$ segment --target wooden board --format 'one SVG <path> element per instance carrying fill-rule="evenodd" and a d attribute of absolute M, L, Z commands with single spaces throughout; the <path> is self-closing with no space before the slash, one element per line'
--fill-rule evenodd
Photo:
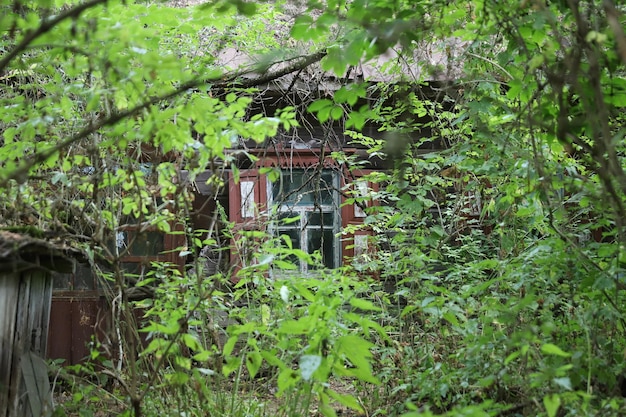
<path fill-rule="evenodd" d="M 12 274 L 0 274 L 0 416 L 4 417 L 3 413 L 11 407 L 12 403 L 12 399 L 10 387 L 13 372 L 12 365 L 12 358 L 15 330 L 19 284 L 18 273 Z"/>
<path fill-rule="evenodd" d="M 46 362 L 43 359 L 32 352 L 25 352 L 21 358 L 21 368 L 24 384 L 26 388 L 26 394 L 32 416 L 38 416 L 47 417 L 51 416 L 53 411 L 51 390 L 48 375 Z"/>

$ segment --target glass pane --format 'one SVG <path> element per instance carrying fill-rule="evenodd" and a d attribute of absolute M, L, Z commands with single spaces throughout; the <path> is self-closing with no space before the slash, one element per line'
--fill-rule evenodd
<path fill-rule="evenodd" d="M 294 193 L 302 186 L 302 173 L 298 171 L 288 172 L 283 171 L 281 174 L 281 179 L 273 184 L 273 198 L 276 203 L 289 202 L 293 202 L 297 197 Z"/>
<path fill-rule="evenodd" d="M 65 273 L 52 273 L 53 283 L 53 289 L 58 290 L 70 290 L 72 286 L 72 275 Z"/>
<path fill-rule="evenodd" d="M 145 232 L 139 235 L 135 235 L 133 232 L 129 233 L 127 244 L 133 243 L 129 251 L 130 256 L 155 256 L 164 250 L 164 233 L 153 231 Z M 132 239 L 136 236 L 136 238 Z"/>
<path fill-rule="evenodd" d="M 322 225 L 322 220 L 324 226 L 328 226 L 332 227 L 334 222 L 334 213 L 330 212 L 325 212 L 321 213 L 318 211 L 308 213 L 308 219 L 307 226 L 318 226 Z"/>
<path fill-rule="evenodd" d="M 320 200 L 322 205 L 333 205 L 333 193 L 334 189 L 333 182 L 333 173 L 325 170 L 319 178 Z"/>
<path fill-rule="evenodd" d="M 78 264 L 74 276 L 74 290 L 92 290 L 96 289 L 95 278 L 91 269 L 88 265 Z"/>
<path fill-rule="evenodd" d="M 304 205 L 333 205 L 333 175 L 331 171 L 324 171 L 320 176 L 314 171 L 308 172 L 296 170 L 292 171 L 282 171 L 282 180 L 273 184 L 273 195 L 275 203 L 284 203 L 303 206 Z"/>
<path fill-rule="evenodd" d="M 332 230 L 311 229 L 307 231 L 308 233 L 308 241 L 307 243 L 308 247 L 307 249 L 309 254 L 319 250 L 322 256 L 323 264 L 328 268 L 335 268 L 334 246 L 335 240 L 334 235 Z"/>

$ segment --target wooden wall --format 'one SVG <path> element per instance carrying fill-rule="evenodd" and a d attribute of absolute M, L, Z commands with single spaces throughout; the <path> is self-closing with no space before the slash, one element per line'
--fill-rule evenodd
<path fill-rule="evenodd" d="M 0 271 L 0 417 L 13 417 L 49 415 L 51 411 L 51 400 L 45 365 L 38 357 L 45 357 L 46 351 L 52 284 L 50 274 L 40 269 L 31 269 L 18 271 Z"/>

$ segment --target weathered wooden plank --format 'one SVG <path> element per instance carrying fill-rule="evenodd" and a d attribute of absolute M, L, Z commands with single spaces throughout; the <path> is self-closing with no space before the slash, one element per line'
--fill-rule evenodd
<path fill-rule="evenodd" d="M 10 395 L 11 377 L 13 373 L 12 364 L 13 351 L 19 287 L 19 278 L 17 273 L 12 274 L 7 273 L 5 274 L 0 274 L 0 416 L 5 417 L 9 411 L 12 398 Z"/>
<path fill-rule="evenodd" d="M 16 321 L 12 351 L 13 351 L 11 368 L 12 370 L 11 382 L 9 388 L 9 395 L 12 400 L 10 407 L 15 416 L 23 416 L 24 405 L 24 399 L 20 395 L 22 387 L 22 374 L 20 370 L 20 361 L 22 353 L 27 351 L 29 343 L 27 342 L 30 336 L 29 324 L 30 318 L 28 312 L 28 307 L 31 295 L 31 277 L 29 273 L 23 271 L 20 275 L 18 296 L 17 301 Z"/>
<path fill-rule="evenodd" d="M 43 359 L 32 352 L 25 352 L 21 358 L 21 369 L 31 415 L 36 416 L 49 417 L 52 413 L 53 409 L 52 404 L 52 398 L 46 363 Z"/>
<path fill-rule="evenodd" d="M 43 358 L 47 357 L 47 341 L 49 332 L 50 316 L 53 288 L 53 281 L 50 276 L 45 275 L 43 278 L 44 287 L 42 297 L 43 297 L 42 306 L 41 321 L 42 325 L 41 329 L 41 341 L 40 339 L 41 347 L 37 353 Z"/>
<path fill-rule="evenodd" d="M 24 313 L 27 317 L 27 328 L 30 332 L 25 343 L 25 349 L 34 352 L 39 355 L 45 354 L 45 345 L 42 345 L 43 334 L 48 331 L 47 318 L 47 313 L 45 310 L 48 303 L 46 299 L 46 281 L 47 274 L 42 271 L 33 270 L 28 273 L 30 276 L 30 292 L 29 301 Z"/>

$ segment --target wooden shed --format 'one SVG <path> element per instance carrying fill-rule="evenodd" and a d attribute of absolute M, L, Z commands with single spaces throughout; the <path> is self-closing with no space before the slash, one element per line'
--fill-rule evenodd
<path fill-rule="evenodd" d="M 52 271 L 67 272 L 73 269 L 73 259 L 79 252 L 66 246 L 20 234 L 6 231 L 0 231 L 0 417 L 10 417 L 47 416 L 52 414 L 51 394 L 46 365 L 41 357 L 45 357 L 52 289 Z"/>

